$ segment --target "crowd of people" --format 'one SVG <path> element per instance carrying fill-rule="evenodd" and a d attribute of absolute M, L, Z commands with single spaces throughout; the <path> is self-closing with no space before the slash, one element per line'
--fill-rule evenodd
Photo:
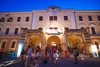
<path fill-rule="evenodd" d="M 32 55 L 33 51 L 32 53 L 32 49 L 30 45 L 27 46 L 29 47 L 22 49 L 21 56 L 20 56 L 22 61 L 23 60 L 25 59 L 25 67 L 29 66 L 32 67 L 39 67 L 39 62 L 44 61 L 42 60 L 41 59 L 41 49 L 38 44 L 38 47 L 37 45 L 34 55 L 35 53 L 34 58 Z M 56 64 L 56 62 L 58 58 L 60 53 L 61 53 L 61 48 L 58 46 L 53 46 L 49 47 L 45 47 L 45 55 L 44 55 L 46 62 L 50 62 L 53 61 L 55 66 Z M 75 59 L 75 63 L 77 64 L 78 63 L 77 59 L 77 55 L 76 54 L 77 51 L 74 47 L 73 51 L 73 55 Z M 32 65 L 31 62 L 32 61 L 36 62 L 35 63 L 35 65 Z M 65 53 L 66 55 L 66 50 Z"/>
<path fill-rule="evenodd" d="M 32 55 L 33 51 L 32 53 L 32 49 L 30 45 L 29 44 L 27 48 L 23 48 L 21 54 L 20 58 L 22 59 L 20 60 L 24 60 L 25 58 L 25 67 L 30 66 L 32 67 L 39 67 L 39 62 L 41 62 L 41 49 L 38 44 L 38 47 L 37 45 L 34 55 L 35 53 L 34 58 Z M 58 57 L 60 52 L 61 52 L 61 48 L 58 46 L 53 46 L 49 47 L 46 47 L 45 50 L 45 57 L 44 55 L 46 61 L 47 60 L 49 62 L 53 60 L 54 61 L 54 65 L 56 65 L 56 61 Z M 31 63 L 31 61 L 34 61 L 35 63 L 35 65 L 33 66 Z"/>
<path fill-rule="evenodd" d="M 39 45 L 38 44 L 35 51 L 34 53 L 33 51 L 30 45 L 28 45 L 28 46 L 22 49 L 21 56 L 20 54 L 21 61 L 25 60 L 25 65 L 24 63 L 25 67 L 29 66 L 32 67 L 39 67 L 39 62 L 43 61 L 42 62 L 44 61 L 42 60 L 41 59 L 41 49 Z M 50 62 L 53 61 L 55 66 L 57 63 L 56 62 L 59 56 L 59 55 L 62 51 L 60 47 L 61 46 L 53 46 L 53 45 L 50 47 L 46 46 L 45 49 L 45 55 L 44 55 L 46 62 Z M 73 48 L 73 55 L 75 60 L 75 64 L 79 63 L 78 62 L 77 58 L 79 54 L 77 50 L 75 49 L 77 48 Z M 69 52 L 66 50 L 65 49 L 64 56 L 68 58 L 69 56 Z M 1 53 L 0 51 L 0 58 L 2 61 L 3 49 Z M 32 65 L 31 62 L 32 61 L 36 62 L 35 63 L 35 65 Z M 33 57 L 33 52 L 34 54 L 34 55 Z"/>

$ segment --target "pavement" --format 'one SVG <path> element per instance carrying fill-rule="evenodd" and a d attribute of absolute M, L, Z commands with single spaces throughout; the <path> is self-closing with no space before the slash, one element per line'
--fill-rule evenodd
<path fill-rule="evenodd" d="M 60 57 L 58 58 L 56 67 L 100 67 L 100 57 L 95 57 L 91 58 L 87 56 L 83 55 L 80 55 L 78 58 L 78 64 L 75 64 L 75 61 L 73 55 L 70 55 L 70 58 Z M 15 58 L 11 59 L 0 62 L 0 67 L 24 67 L 25 60 L 21 61 L 20 58 Z M 42 57 L 41 60 L 40 64 L 39 62 L 39 67 L 54 67 L 53 62 L 53 61 L 46 63 L 48 64 L 43 64 L 44 57 Z M 36 63 L 32 62 L 33 65 L 36 65 L 34 64 Z"/>

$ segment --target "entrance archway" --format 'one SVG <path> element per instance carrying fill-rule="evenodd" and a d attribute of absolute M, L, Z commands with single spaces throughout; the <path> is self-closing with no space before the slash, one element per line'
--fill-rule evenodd
<path fill-rule="evenodd" d="M 83 43 L 82 39 L 78 36 L 74 35 L 72 35 L 68 37 L 67 40 L 67 47 L 70 49 L 76 48 L 77 49 L 80 51 L 83 51 Z"/>
<path fill-rule="evenodd" d="M 52 45 L 55 46 L 60 46 L 61 48 L 61 41 L 59 37 L 57 36 L 50 36 L 47 41 L 47 47 L 51 47 Z"/>
<path fill-rule="evenodd" d="M 33 35 L 29 37 L 27 41 L 28 45 L 31 45 L 33 52 L 35 52 L 37 46 L 39 45 L 41 49 L 41 44 L 42 40 L 41 37 L 40 37 L 36 35 Z"/>

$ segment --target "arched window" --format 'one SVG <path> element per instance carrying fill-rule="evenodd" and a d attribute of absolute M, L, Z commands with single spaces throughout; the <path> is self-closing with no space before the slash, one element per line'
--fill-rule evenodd
<path fill-rule="evenodd" d="M 41 27 L 37 28 L 40 30 L 43 30 L 43 28 Z"/>
<path fill-rule="evenodd" d="M 15 40 L 14 42 L 12 42 L 11 48 L 14 48 L 15 44 Z"/>
<path fill-rule="evenodd" d="M 65 30 L 68 30 L 70 28 L 66 27 L 65 26 Z"/>
<path fill-rule="evenodd" d="M 6 44 L 6 42 L 5 40 L 2 44 L 1 48 L 4 48 Z"/>
<path fill-rule="evenodd" d="M 10 33 L 9 32 L 10 28 L 7 28 L 5 33 L 6 35 Z"/>
<path fill-rule="evenodd" d="M 84 27 L 81 27 L 81 29 L 84 29 Z"/>
<path fill-rule="evenodd" d="M 15 30 L 14 34 L 17 34 L 18 32 L 18 28 L 15 28 Z"/>
<path fill-rule="evenodd" d="M 99 48 L 99 46 L 97 42 L 95 42 L 95 44 L 97 48 L 98 50 Z"/>
<path fill-rule="evenodd" d="M 91 27 L 91 30 L 92 34 L 96 34 L 95 29 L 94 27 Z"/>

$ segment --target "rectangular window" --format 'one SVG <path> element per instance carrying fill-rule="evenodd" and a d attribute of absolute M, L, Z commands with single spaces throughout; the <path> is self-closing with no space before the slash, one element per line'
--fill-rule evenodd
<path fill-rule="evenodd" d="M 7 18 L 7 22 L 12 22 L 13 20 L 11 16 L 8 20 Z"/>
<path fill-rule="evenodd" d="M 50 16 L 49 19 L 51 21 L 53 21 L 53 16 Z"/>
<path fill-rule="evenodd" d="M 91 27 L 92 34 L 96 34 L 95 29 L 94 27 Z"/>
<path fill-rule="evenodd" d="M 56 21 L 57 20 L 57 16 L 54 16 L 54 20 Z"/>
<path fill-rule="evenodd" d="M 68 20 L 68 16 L 64 16 L 64 20 Z"/>
<path fill-rule="evenodd" d="M 7 27 L 5 34 L 7 35 L 8 34 L 10 29 L 8 28 Z"/>
<path fill-rule="evenodd" d="M 11 48 L 14 48 L 15 44 L 15 42 L 12 42 Z"/>
<path fill-rule="evenodd" d="M 26 22 L 30 21 L 29 20 L 29 17 L 26 17 Z"/>
<path fill-rule="evenodd" d="M 3 42 L 1 47 L 4 48 L 6 44 L 6 41 Z"/>
<path fill-rule="evenodd" d="M 79 16 L 79 21 L 83 21 L 83 20 L 82 16 Z"/>
<path fill-rule="evenodd" d="M 17 34 L 18 32 L 18 28 L 15 28 L 15 30 L 14 34 Z"/>
<path fill-rule="evenodd" d="M 50 16 L 49 19 L 51 21 L 56 21 L 57 20 L 57 16 Z"/>
<path fill-rule="evenodd" d="M 6 19 L 2 18 L 1 17 L 0 22 L 4 22 L 5 20 Z"/>
<path fill-rule="evenodd" d="M 88 16 L 89 21 L 93 21 L 92 18 L 92 16 Z"/>
<path fill-rule="evenodd" d="M 39 21 L 43 21 L 43 16 L 39 16 Z"/>
<path fill-rule="evenodd" d="M 17 20 L 17 22 L 20 22 L 21 18 L 22 17 L 18 17 Z"/>
<path fill-rule="evenodd" d="M 100 21 L 100 16 L 98 16 L 98 21 Z"/>
<path fill-rule="evenodd" d="M 0 27 L 0 31 L 1 33 L 1 29 Z"/>

